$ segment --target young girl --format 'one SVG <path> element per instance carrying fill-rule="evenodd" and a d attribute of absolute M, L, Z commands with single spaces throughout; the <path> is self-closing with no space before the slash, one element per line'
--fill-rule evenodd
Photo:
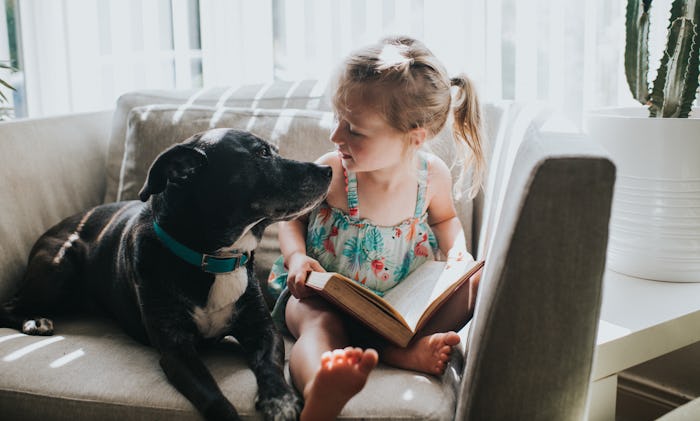
<path fill-rule="evenodd" d="M 350 398 L 360 391 L 379 359 L 388 364 L 437 375 L 443 373 L 451 351 L 460 339 L 454 331 L 465 325 L 471 315 L 480 273 L 473 276 L 467 288 L 462 288 L 405 349 L 389 345 L 341 314 L 304 285 L 309 271 L 336 271 L 356 280 L 380 295 L 400 282 L 411 271 L 440 252 L 449 258 L 467 253 L 462 229 L 453 203 L 451 175 L 445 163 L 435 156 L 418 151 L 425 141 L 435 136 L 444 126 L 450 112 L 454 108 L 454 134 L 457 141 L 472 151 L 467 161 L 475 163 L 472 191 L 479 187 L 483 165 L 479 106 L 470 82 L 464 75 L 449 79 L 443 66 L 421 42 L 405 37 L 389 38 L 354 53 L 348 57 L 338 77 L 333 103 L 338 123 L 330 138 L 338 149 L 318 159 L 317 163 L 332 166 L 333 174 L 330 190 L 325 202 L 306 216 L 280 226 L 279 237 L 283 256 L 274 264 L 270 278 L 271 285 L 286 281 L 286 289 L 279 298 L 274 311 L 276 318 L 283 317 L 288 330 L 297 339 L 291 351 L 290 370 L 294 383 L 305 399 L 301 420 L 330 420 L 336 417 Z M 452 103 L 451 87 L 458 87 L 457 105 Z M 372 345 L 377 349 L 350 347 L 350 343 Z"/>

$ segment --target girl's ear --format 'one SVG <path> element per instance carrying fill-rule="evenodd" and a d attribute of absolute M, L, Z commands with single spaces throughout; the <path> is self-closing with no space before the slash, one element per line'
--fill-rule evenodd
<path fill-rule="evenodd" d="M 410 145 L 417 148 L 421 147 L 427 137 L 427 133 L 424 127 L 419 127 L 417 128 L 411 129 L 408 133 Z"/>

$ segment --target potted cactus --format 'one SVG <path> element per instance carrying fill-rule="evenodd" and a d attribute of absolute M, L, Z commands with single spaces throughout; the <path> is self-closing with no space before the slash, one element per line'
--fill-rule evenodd
<path fill-rule="evenodd" d="M 625 67 L 627 81 L 634 98 L 647 107 L 606 109 L 591 112 L 586 121 L 586 127 L 592 141 L 600 142 L 610 154 L 617 167 L 617 176 L 608 243 L 608 268 L 628 275 L 655 280 L 682 282 L 700 282 L 700 117 L 700 109 L 692 108 L 697 96 L 700 70 L 700 0 L 674 0 L 671 6 L 671 16 L 667 31 L 667 43 L 653 85 L 648 83 L 649 57 L 648 41 L 650 29 L 649 14 L 653 13 L 651 0 L 629 0 L 627 4 L 626 23 Z"/>

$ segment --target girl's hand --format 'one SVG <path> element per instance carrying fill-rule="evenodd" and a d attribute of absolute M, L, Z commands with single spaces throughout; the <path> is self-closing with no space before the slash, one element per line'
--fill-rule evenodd
<path fill-rule="evenodd" d="M 310 296 L 314 293 L 312 289 L 309 288 L 305 285 L 308 274 L 311 271 L 325 272 L 325 270 L 318 261 L 308 256 L 305 253 L 297 252 L 290 256 L 287 263 L 288 269 L 287 286 L 293 296 L 299 299 Z"/>

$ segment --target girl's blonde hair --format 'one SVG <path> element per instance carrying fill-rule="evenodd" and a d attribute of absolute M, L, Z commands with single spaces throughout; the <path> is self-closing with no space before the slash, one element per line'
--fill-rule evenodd
<path fill-rule="evenodd" d="M 468 195 L 473 198 L 481 187 L 485 165 L 481 127 L 481 111 L 474 86 L 467 76 L 462 74 L 450 79 L 444 67 L 427 47 L 419 41 L 405 36 L 387 38 L 353 53 L 345 60 L 338 74 L 332 102 L 336 111 L 343 110 L 349 95 L 359 94 L 364 98 L 371 98 L 370 102 L 391 126 L 404 133 L 419 127 L 426 129 L 428 139 L 436 136 L 444 126 L 453 107 L 451 87 L 456 87 L 458 92 L 454 109 L 453 134 L 459 146 L 467 146 L 472 153 L 465 152 L 462 178 L 473 163 L 472 183 Z"/>

